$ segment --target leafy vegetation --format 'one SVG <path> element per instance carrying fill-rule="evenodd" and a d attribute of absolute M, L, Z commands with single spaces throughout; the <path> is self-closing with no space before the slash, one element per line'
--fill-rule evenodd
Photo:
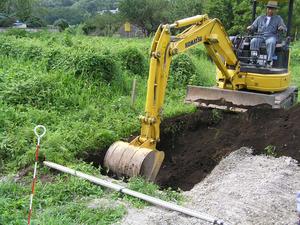
<path fill-rule="evenodd" d="M 117 205 L 114 207 L 100 207 L 94 208 L 88 207 L 88 202 L 95 198 L 99 198 L 104 196 L 104 191 L 99 187 L 90 183 L 68 175 L 64 175 L 57 174 L 56 176 L 46 175 L 50 173 L 47 168 L 41 168 L 39 177 L 45 178 L 47 182 L 39 180 L 37 184 L 33 204 L 32 224 L 77 224 L 81 223 L 90 224 L 110 224 L 120 219 L 125 212 L 125 208 L 121 205 Z M 28 176 L 21 179 L 23 183 L 15 182 L 12 177 L 7 177 L 0 182 L 0 224 L 23 224 L 27 222 L 27 218 L 30 188 L 30 183 L 32 174 L 28 174 Z M 86 164 L 76 165 L 76 169 L 94 174 L 98 171 L 91 166 Z"/>
<path fill-rule="evenodd" d="M 72 25 L 82 23 L 88 19 L 96 15 L 103 10 L 116 9 L 117 7 L 117 0 L 39 0 L 35 6 L 35 15 L 45 20 L 47 24 L 53 24 L 56 20 L 61 19 L 65 20 Z"/>
<path fill-rule="evenodd" d="M 118 14 L 116 15 L 109 12 L 105 12 L 105 13 L 96 15 L 91 17 L 85 21 L 85 23 L 82 29 L 83 29 L 84 33 L 88 35 L 88 34 L 102 36 L 112 36 L 119 30 L 121 26 L 124 22 L 122 19 Z"/>
<path fill-rule="evenodd" d="M 147 0 L 143 1 L 137 0 L 121 0 L 119 4 L 121 15 L 132 23 L 137 25 L 142 28 L 144 34 L 149 35 L 154 32 L 155 32 L 159 24 L 166 22 L 168 17 L 168 9 L 169 1 L 165 0 Z"/>
<path fill-rule="evenodd" d="M 264 148 L 265 152 L 266 155 L 276 157 L 277 155 L 276 150 L 276 146 L 270 145 L 268 145 L 268 146 Z"/>
<path fill-rule="evenodd" d="M 61 32 L 68 28 L 69 26 L 68 22 L 66 20 L 62 19 L 59 19 L 55 21 L 53 25 L 56 27 L 58 27 L 60 32 Z"/>
<path fill-rule="evenodd" d="M 128 188 L 132 190 L 158 198 L 166 201 L 170 201 L 175 203 L 180 204 L 185 200 L 182 195 L 181 196 L 180 190 L 173 190 L 170 188 L 163 191 L 157 191 L 159 190 L 159 186 L 153 183 L 146 182 L 143 178 L 137 177 L 129 179 L 129 183 Z M 120 197 L 129 202 L 134 206 L 138 208 L 142 208 L 149 205 L 148 203 L 140 199 L 138 199 L 128 195 L 123 196 L 123 195 L 119 193 L 115 193 L 115 197 L 120 198 Z"/>
<path fill-rule="evenodd" d="M 146 61 L 145 57 L 137 48 L 133 47 L 128 47 L 119 52 L 119 56 L 122 62 L 122 67 L 127 70 L 133 73 L 134 74 L 140 75 L 144 75 L 146 71 Z"/>

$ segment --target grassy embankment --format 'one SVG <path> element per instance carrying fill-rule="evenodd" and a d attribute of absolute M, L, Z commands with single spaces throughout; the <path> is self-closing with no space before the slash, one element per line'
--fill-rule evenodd
<path fill-rule="evenodd" d="M 35 148 L 34 125 L 44 124 L 48 130 L 42 142 L 42 155 L 46 155 L 47 160 L 63 164 L 99 176 L 98 170 L 79 159 L 82 153 L 106 148 L 114 141 L 139 131 L 138 115 L 143 114 L 145 99 L 148 64 L 148 52 L 151 40 L 130 40 L 111 38 L 93 38 L 81 36 L 72 36 L 65 34 L 26 34 L 22 33 L 18 36 L 0 36 L 0 177 L 4 177 L 0 183 L 0 224 L 22 224 L 26 222 L 29 200 L 31 176 Z M 93 198 L 101 198 L 112 199 L 120 197 L 101 188 L 66 175 L 54 175 L 45 167 L 38 171 L 43 179 L 38 181 L 34 203 L 33 224 L 110 224 L 120 219 L 125 212 L 125 207 L 121 204 L 89 208 L 86 204 Z M 164 111 L 164 118 L 193 111 L 194 107 L 184 105 L 185 85 L 189 83 L 200 85 L 213 85 L 215 69 L 203 54 L 201 48 L 197 48 L 185 55 L 181 55 L 174 60 Z M 132 188 L 168 199 L 181 198 L 176 193 L 169 191 L 161 194 L 153 184 L 145 184 L 140 178 L 129 183 Z M 138 80 L 136 107 L 130 107 L 130 97 L 131 85 L 134 78 Z M 15 174 L 26 169 L 30 172 L 16 180 Z M 139 201 L 126 197 L 126 200 L 138 206 L 144 205 Z"/>

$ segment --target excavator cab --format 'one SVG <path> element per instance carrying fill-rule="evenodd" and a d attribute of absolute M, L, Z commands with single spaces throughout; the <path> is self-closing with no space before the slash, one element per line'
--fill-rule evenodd
<path fill-rule="evenodd" d="M 268 67 L 267 62 L 267 54 L 266 43 L 262 42 L 258 51 L 250 51 L 250 43 L 251 39 L 256 38 L 263 38 L 258 33 L 254 35 L 242 36 L 237 36 L 231 39 L 234 47 L 234 50 L 240 62 L 241 66 L 241 70 L 244 72 L 249 72 L 265 74 L 270 74 L 275 73 L 280 74 L 287 73 L 289 68 L 290 50 L 290 37 L 282 37 L 278 38 L 276 45 L 275 52 L 273 59 L 273 63 L 272 67 Z M 253 53 L 255 53 L 255 61 L 253 61 Z"/>
<path fill-rule="evenodd" d="M 258 67 L 266 67 L 267 51 L 265 42 L 262 42 L 258 51 L 252 51 L 251 53 L 250 47 L 250 43 L 253 38 L 262 38 L 262 34 L 256 34 L 250 35 L 245 36 L 237 36 L 231 37 L 232 43 L 237 56 L 241 63 L 241 65 L 250 65 Z M 289 62 L 290 46 L 290 37 L 284 37 L 281 35 L 277 35 L 279 36 L 276 44 L 275 53 L 273 57 L 273 68 L 284 68 L 288 69 Z M 255 63 L 252 62 L 252 56 L 253 52 L 256 53 L 257 59 Z"/>

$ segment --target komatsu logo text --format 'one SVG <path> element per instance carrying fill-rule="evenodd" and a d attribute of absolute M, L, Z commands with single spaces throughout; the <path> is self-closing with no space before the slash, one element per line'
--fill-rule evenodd
<path fill-rule="evenodd" d="M 197 44 L 197 43 L 202 41 L 202 37 L 197 37 L 197 38 L 186 43 L 185 44 L 185 48 L 191 47 L 193 45 Z"/>

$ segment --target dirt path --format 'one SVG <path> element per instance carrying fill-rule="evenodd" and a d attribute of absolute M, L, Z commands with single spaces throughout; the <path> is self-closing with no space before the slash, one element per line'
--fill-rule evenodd
<path fill-rule="evenodd" d="M 184 193 L 188 200 L 185 206 L 211 215 L 222 219 L 231 224 L 254 224 L 258 225 L 289 224 L 295 224 L 297 220 L 296 209 L 296 193 L 300 188 L 300 168 L 294 159 L 287 157 L 276 158 L 268 156 L 254 156 L 249 148 L 242 148 L 232 153 L 227 157 L 221 161 L 219 165 L 215 167 L 211 174 L 200 183 L 194 186 L 192 190 Z M 172 212 L 155 207 L 148 207 L 142 210 L 130 209 L 128 215 L 121 223 L 125 225 L 173 225 L 208 224 L 200 220 L 183 216 L 175 212 Z"/>

